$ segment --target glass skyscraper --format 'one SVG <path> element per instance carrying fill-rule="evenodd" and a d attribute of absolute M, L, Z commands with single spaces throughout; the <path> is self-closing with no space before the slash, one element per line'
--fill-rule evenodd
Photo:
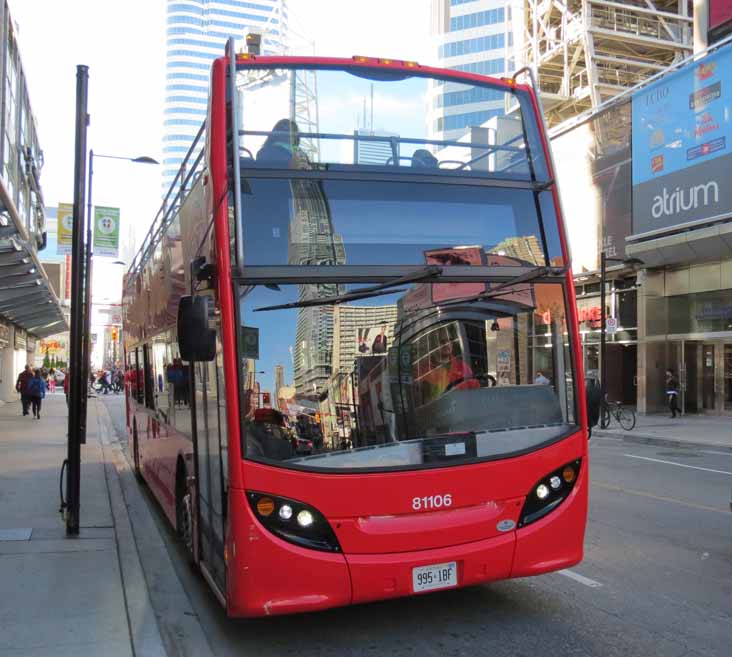
<path fill-rule="evenodd" d="M 435 37 L 439 66 L 451 69 L 499 77 L 504 76 L 512 69 L 511 51 L 513 46 L 510 3 L 505 0 L 432 0 L 432 30 Z M 472 89 L 469 94 L 451 84 L 438 84 L 433 87 L 430 99 L 431 107 L 429 132 L 434 139 L 458 139 L 465 134 L 470 127 L 481 125 L 494 116 L 501 116 L 504 112 L 504 95 L 488 90 Z"/>
<path fill-rule="evenodd" d="M 287 0 L 255 0 L 251 2 L 236 0 L 167 0 L 166 96 L 164 109 L 163 186 L 166 192 L 206 115 L 211 61 L 224 54 L 225 43 L 232 35 L 237 41 L 237 51 L 244 46 L 244 40 L 248 32 L 262 33 L 262 54 L 283 54 L 286 47 L 288 18 Z"/>

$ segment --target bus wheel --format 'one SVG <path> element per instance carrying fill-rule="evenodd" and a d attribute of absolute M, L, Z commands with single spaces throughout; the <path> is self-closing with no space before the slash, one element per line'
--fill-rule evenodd
<path fill-rule="evenodd" d="M 140 480 L 142 479 L 140 465 L 139 449 L 138 434 L 137 429 L 136 420 L 133 420 L 133 456 L 134 472 L 136 477 Z"/>
<path fill-rule="evenodd" d="M 179 464 L 176 479 L 176 531 L 179 538 L 185 546 L 191 559 L 193 559 L 193 520 L 191 492 L 186 483 L 185 467 Z"/>

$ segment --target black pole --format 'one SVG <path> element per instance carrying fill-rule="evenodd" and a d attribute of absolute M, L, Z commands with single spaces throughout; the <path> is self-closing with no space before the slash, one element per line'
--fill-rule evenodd
<path fill-rule="evenodd" d="M 605 290 L 606 282 L 606 256 L 603 250 L 600 255 L 600 283 L 601 287 L 600 304 L 601 333 L 600 336 L 600 384 L 601 400 L 605 401 L 606 391 L 606 294 Z M 607 428 L 604 424 L 604 414 L 601 414 L 600 423 L 602 428 Z"/>
<path fill-rule="evenodd" d="M 66 536 L 78 536 L 79 530 L 81 444 L 80 440 L 81 428 L 82 395 L 85 391 L 82 380 L 83 323 L 84 257 L 84 237 L 83 233 L 86 162 L 86 144 L 88 120 L 87 108 L 88 92 L 88 67 L 80 64 L 77 68 L 75 139 L 74 192 L 72 247 L 72 274 L 70 344 L 70 371 L 68 433 L 68 462 L 66 496 Z"/>
<path fill-rule="evenodd" d="M 93 164 L 94 157 L 93 150 L 90 149 L 88 161 L 87 204 L 85 259 L 84 317 L 84 327 L 82 349 L 82 387 L 83 393 L 81 398 L 82 404 L 80 440 L 82 444 L 86 444 L 86 424 L 87 416 L 89 371 L 90 361 L 91 305 L 92 266 L 92 237 L 93 217 L 92 198 Z"/>

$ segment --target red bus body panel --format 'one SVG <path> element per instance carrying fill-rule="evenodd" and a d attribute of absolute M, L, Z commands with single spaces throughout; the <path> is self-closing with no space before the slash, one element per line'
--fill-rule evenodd
<path fill-rule="evenodd" d="M 458 586 L 544 573 L 574 565 L 582 559 L 588 500 L 587 423 L 578 331 L 570 331 L 570 343 L 577 386 L 576 401 L 581 431 L 528 454 L 465 466 L 367 474 L 324 474 L 271 466 L 242 459 L 241 450 L 238 363 L 236 344 L 236 310 L 231 277 L 230 234 L 228 194 L 226 77 L 229 60 L 221 57 L 213 63 L 207 129 L 208 209 L 214 220 L 217 279 L 216 295 L 221 317 L 228 439 L 228 512 L 225 542 L 227 614 L 247 617 L 315 611 L 338 606 L 412 594 L 412 568 L 426 565 L 457 561 Z M 128 424 L 131 445 L 133 421 L 137 424 L 142 472 L 172 525 L 176 525 L 175 480 L 178 457 L 184 458 L 189 476 L 193 474 L 191 441 L 161 423 L 131 397 L 128 389 Z M 343 553 L 319 552 L 285 542 L 263 527 L 252 512 L 246 496 L 247 489 L 289 497 L 314 506 L 330 521 Z M 545 517 L 525 527 L 500 531 L 500 521 L 518 522 L 526 497 L 541 478 L 575 459 L 581 459 L 580 474 L 569 497 Z M 259 65 L 296 64 L 337 68 L 384 68 L 450 77 L 461 82 L 486 82 L 485 76 L 420 66 L 415 68 L 400 62 L 384 63 L 335 58 L 259 57 L 238 62 Z M 423 513 L 412 508 L 413 498 L 450 494 L 451 506 Z M 506 80 L 489 79 L 502 88 L 529 92 L 538 117 L 538 107 L 531 88 Z M 566 234 L 559 226 L 565 264 L 569 262 Z M 570 325 L 578 326 L 575 304 L 568 304 Z M 572 272 L 566 272 L 567 289 L 574 300 Z M 549 169 L 551 165 L 544 130 L 540 130 Z M 562 216 L 556 187 L 552 188 L 558 218 Z"/>
<path fill-rule="evenodd" d="M 518 576 L 534 575 L 572 566 L 582 559 L 587 507 L 587 473 L 586 440 L 580 433 L 535 452 L 519 457 L 461 467 L 393 473 L 354 475 L 320 474 L 295 471 L 249 462 L 243 464 L 247 489 L 277 494 L 310 503 L 329 519 L 344 552 L 339 556 L 291 546 L 264 529 L 252 513 L 243 491 L 231 497 L 232 550 L 237 556 L 229 561 L 229 582 L 243 577 L 250 585 L 241 584 L 245 605 L 230 586 L 229 614 L 246 616 L 309 611 L 342 604 L 344 587 L 349 586 L 351 603 L 411 595 L 413 567 L 457 561 L 459 587 Z M 496 527 L 500 519 L 517 522 L 526 497 L 541 477 L 578 458 L 582 459 L 579 477 L 569 498 L 542 520 L 521 529 L 501 533 Z M 451 493 L 453 506 L 445 510 L 416 513 L 411 509 L 412 497 Z M 335 567 L 335 563 L 347 566 L 347 572 Z M 262 597 L 252 598 L 259 591 L 267 591 Z M 252 587 L 252 577 L 259 583 Z"/>

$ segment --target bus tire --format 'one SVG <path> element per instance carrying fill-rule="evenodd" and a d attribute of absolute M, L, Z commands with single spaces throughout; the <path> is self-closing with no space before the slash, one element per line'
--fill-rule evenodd
<path fill-rule="evenodd" d="M 138 480 L 142 481 L 142 475 L 140 466 L 139 445 L 137 427 L 136 420 L 133 420 L 133 463 L 134 471 L 135 475 Z"/>

